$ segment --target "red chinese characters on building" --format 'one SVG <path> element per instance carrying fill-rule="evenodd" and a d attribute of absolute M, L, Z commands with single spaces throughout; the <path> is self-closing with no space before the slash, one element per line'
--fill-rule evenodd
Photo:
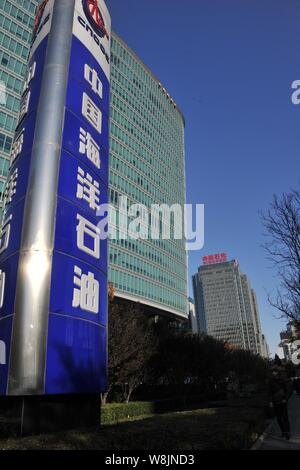
<path fill-rule="evenodd" d="M 203 265 L 208 265 L 220 263 L 228 261 L 227 260 L 227 255 L 224 253 L 219 253 L 217 254 L 216 254 L 205 256 L 202 259 Z"/>

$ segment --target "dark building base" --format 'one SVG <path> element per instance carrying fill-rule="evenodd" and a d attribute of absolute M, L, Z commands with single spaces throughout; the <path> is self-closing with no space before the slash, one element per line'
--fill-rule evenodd
<path fill-rule="evenodd" d="M 70 429 L 75 429 L 100 425 L 100 394 L 95 395 L 80 395 L 46 396 L 14 397 L 2 397 L 0 401 L 0 415 L 8 418 L 8 422 L 14 421 L 14 426 L 13 435 L 26 436 L 35 434 L 55 432 Z"/>

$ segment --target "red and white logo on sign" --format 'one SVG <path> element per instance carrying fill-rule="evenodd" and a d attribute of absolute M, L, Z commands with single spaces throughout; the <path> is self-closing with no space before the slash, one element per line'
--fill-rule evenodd
<path fill-rule="evenodd" d="M 98 2 L 97 0 L 83 0 L 83 4 L 84 10 L 95 32 L 101 37 L 107 37 L 108 40 L 110 38 L 109 37 L 106 29 L 104 20 L 99 7 Z"/>

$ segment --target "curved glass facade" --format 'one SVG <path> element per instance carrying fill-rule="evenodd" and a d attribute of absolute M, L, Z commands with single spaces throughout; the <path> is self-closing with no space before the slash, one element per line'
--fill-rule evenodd
<path fill-rule="evenodd" d="M 1 197 L 9 170 L 11 148 L 19 110 L 24 78 L 27 68 L 27 62 L 31 40 L 36 8 L 40 0 L 1 0 L 0 3 L 0 109 L 0 195 Z"/>
<path fill-rule="evenodd" d="M 144 204 L 149 210 L 152 204 L 185 205 L 184 126 L 184 118 L 175 103 L 151 72 L 125 43 L 117 35 L 112 36 L 112 62 L 110 124 L 110 203 L 118 207 L 121 196 L 127 196 L 129 204 Z M 187 317 L 187 259 L 184 240 L 154 240 L 148 239 L 116 239 L 110 240 L 109 257 L 109 279 L 114 285 L 117 295 L 143 303 L 185 318 Z"/>

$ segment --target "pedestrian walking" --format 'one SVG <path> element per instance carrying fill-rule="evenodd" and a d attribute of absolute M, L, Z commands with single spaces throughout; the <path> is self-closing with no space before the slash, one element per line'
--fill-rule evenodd
<path fill-rule="evenodd" d="M 271 406 L 272 406 L 280 428 L 282 433 L 282 437 L 288 440 L 290 439 L 290 426 L 288 412 L 287 404 L 288 400 L 288 390 L 286 380 L 282 377 L 278 368 L 277 367 L 272 369 L 272 376 L 269 382 L 269 393 L 271 401 Z"/>
<path fill-rule="evenodd" d="M 294 377 L 293 383 L 294 385 L 294 390 L 296 391 L 297 395 L 300 395 L 300 377 Z"/>

